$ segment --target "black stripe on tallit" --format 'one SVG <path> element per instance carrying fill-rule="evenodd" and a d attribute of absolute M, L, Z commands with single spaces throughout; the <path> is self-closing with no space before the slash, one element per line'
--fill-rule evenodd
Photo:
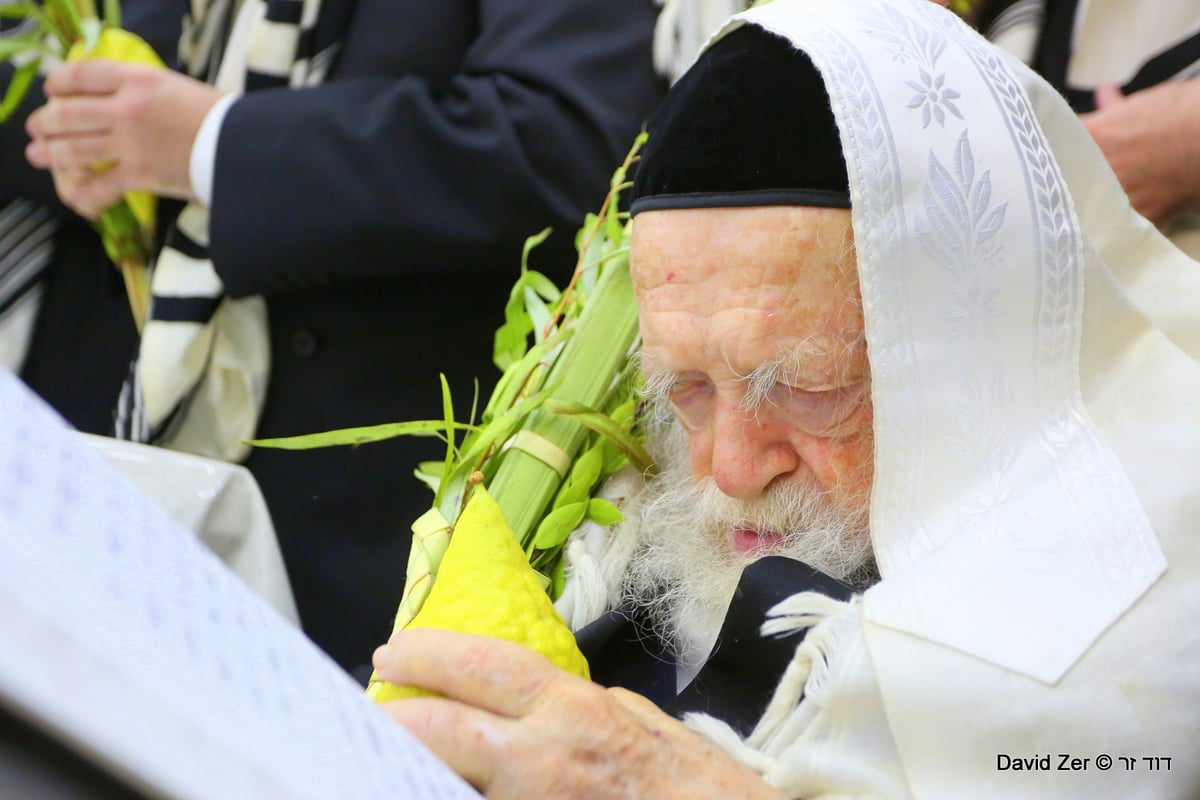
<path fill-rule="evenodd" d="M 283 88 L 289 86 L 289 77 L 269 74 L 247 69 L 245 77 L 245 92 L 249 92 L 275 88 Z"/>
<path fill-rule="evenodd" d="M 302 17 L 303 3 L 296 0 L 267 0 L 265 17 L 268 21 L 299 26 Z"/>
<path fill-rule="evenodd" d="M 203 245 L 192 240 L 177 227 L 174 227 L 168 232 L 164 246 L 174 250 L 189 258 L 196 260 L 207 260 L 209 256 L 208 249 Z"/>
<path fill-rule="evenodd" d="M 1076 113 L 1084 113 L 1096 110 L 1095 87 L 1076 87 L 1067 85 L 1067 74 L 1074 46 L 1073 35 L 1079 0 L 1065 0 L 1061 2 L 1048 2 L 1045 23 L 1038 42 L 1034 69 L 1062 94 Z M 1122 93 L 1127 95 L 1162 83 L 1174 77 L 1200 60 L 1200 33 L 1197 33 L 1145 62 L 1136 74 L 1120 88 Z"/>
<path fill-rule="evenodd" d="M 205 324 L 213 318 L 221 302 L 223 296 L 213 297 L 188 296 L 184 297 L 156 296 L 152 300 L 151 316 L 153 320 L 165 322 L 186 322 Z"/>

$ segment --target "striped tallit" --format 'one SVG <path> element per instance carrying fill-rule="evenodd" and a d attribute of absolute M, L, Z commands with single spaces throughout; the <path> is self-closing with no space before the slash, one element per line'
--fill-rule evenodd
<path fill-rule="evenodd" d="M 19 373 L 27 354 L 40 303 L 44 273 L 52 258 L 57 220 L 50 209 L 24 200 L 14 200 L 0 206 L 0 367 Z"/>
<path fill-rule="evenodd" d="M 18 373 L 25 361 L 41 301 L 44 273 L 54 255 L 54 234 L 59 223 L 50 208 L 21 199 L 11 199 L 0 203 L 0 367 Z M 0 37 L 21 35 L 31 27 L 32 22 L 0 16 Z M 0 0 L 0 6 L 14 4 L 16 0 Z"/>
<path fill-rule="evenodd" d="M 1094 0 L 996 0 L 985 5 L 979 29 L 990 40 L 1034 68 L 1060 92 L 1077 113 L 1096 110 L 1094 91 L 1100 83 L 1111 82 L 1118 84 L 1125 95 L 1171 80 L 1200 78 L 1200 13 L 1193 4 L 1177 4 L 1160 8 L 1152 15 L 1134 1 L 1101 3 Z"/>
<path fill-rule="evenodd" d="M 1200 79 L 1200 7 L 1193 3 L 1161 4 L 1151 13 L 1134 0 L 1102 3 L 1092 0 L 999 0 L 985 5 L 978 25 L 987 38 L 1031 66 L 1058 90 L 1077 113 L 1096 111 L 1095 89 L 1102 83 L 1115 82 L 1125 96 L 1171 81 Z M 1172 242 L 1194 259 L 1200 260 L 1200 210 L 1185 210 L 1160 228 Z"/>
<path fill-rule="evenodd" d="M 269 368 L 269 345 L 265 303 L 259 296 L 229 299 L 208 255 L 208 208 L 194 201 L 184 208 L 166 235 L 152 272 L 150 309 L 136 361 L 123 390 L 117 410 L 116 436 L 231 461 L 242 461 L 249 449 L 240 442 L 253 437 L 264 398 Z M 270 88 L 310 85 L 318 81 L 320 70 L 310 69 L 320 0 L 244 0 L 237 8 L 228 0 L 193 0 L 180 47 L 180 56 L 188 72 L 234 94 Z"/>

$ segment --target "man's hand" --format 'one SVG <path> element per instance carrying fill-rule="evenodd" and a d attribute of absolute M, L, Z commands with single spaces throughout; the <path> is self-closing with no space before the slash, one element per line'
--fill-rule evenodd
<path fill-rule="evenodd" d="M 1135 209 L 1160 227 L 1183 211 L 1200 208 L 1200 80 L 1168 82 L 1124 97 L 1115 85 L 1101 86 L 1096 93 L 1098 110 L 1080 117 L 1104 153 Z"/>
<path fill-rule="evenodd" d="M 32 140 L 25 153 L 33 166 L 51 169 L 62 202 L 91 220 L 130 191 L 145 190 L 163 196 L 187 199 L 192 196 L 189 173 L 190 151 L 204 117 L 223 93 L 201 82 L 170 71 L 100 59 L 70 62 L 52 70 L 45 82 L 48 102 L 28 117 L 27 130 Z M 94 165 L 111 165 L 97 171 Z"/>
<path fill-rule="evenodd" d="M 538 653 L 505 641 L 458 633 L 419 629 L 399 633 L 375 653 L 374 666 L 381 678 L 394 683 L 420 685 L 446 696 L 395 701 L 384 705 L 385 710 L 490 800 L 537 798 L 603 800 L 607 798 L 734 798 L 781 800 L 782 795 L 748 769 L 640 696 L 620 689 L 606 689 L 563 672 Z"/>

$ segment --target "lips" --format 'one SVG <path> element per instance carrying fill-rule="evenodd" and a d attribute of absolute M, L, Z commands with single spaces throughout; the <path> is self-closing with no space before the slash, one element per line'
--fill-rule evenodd
<path fill-rule="evenodd" d="M 762 532 L 741 528 L 734 528 L 731 533 L 731 547 L 735 555 L 742 558 L 752 558 L 771 554 L 777 549 L 782 539 L 780 534 L 772 532 Z"/>

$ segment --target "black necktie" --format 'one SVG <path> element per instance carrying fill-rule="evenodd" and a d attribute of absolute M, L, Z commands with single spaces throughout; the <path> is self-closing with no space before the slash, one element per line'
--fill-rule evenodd
<path fill-rule="evenodd" d="M 826 575 L 801 562 L 783 557 L 762 558 L 746 567 L 733 597 L 713 653 L 693 681 L 664 710 L 678 717 L 689 711 L 704 712 L 723 720 L 744 736 L 749 734 L 766 708 L 786 668 L 807 631 L 802 631 L 782 637 L 763 637 L 759 631 L 771 607 L 799 592 L 817 592 L 837 600 L 847 601 L 855 592 L 852 587 Z"/>
<path fill-rule="evenodd" d="M 856 590 L 798 561 L 778 556 L 760 559 L 745 568 L 728 610 L 715 651 L 690 685 L 675 695 L 676 666 L 640 610 L 617 609 L 577 632 L 577 641 L 589 662 L 593 680 L 606 686 L 620 686 L 642 694 L 677 718 L 690 711 L 705 712 L 723 720 L 744 735 L 750 732 L 765 709 L 783 673 L 807 631 L 777 638 L 760 636 L 759 630 L 771 606 L 799 592 L 815 591 L 837 600 L 848 600 Z"/>

